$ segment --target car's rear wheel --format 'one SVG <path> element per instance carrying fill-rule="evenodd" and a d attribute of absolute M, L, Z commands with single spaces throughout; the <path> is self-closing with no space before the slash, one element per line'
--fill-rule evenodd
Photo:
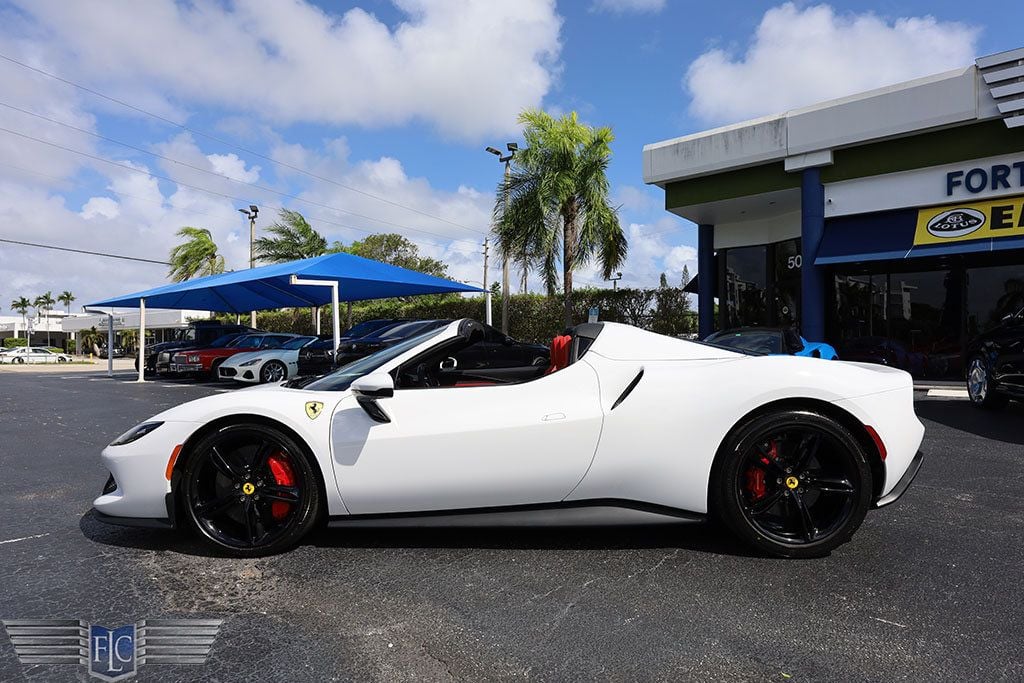
<path fill-rule="evenodd" d="M 844 426 L 825 415 L 801 410 L 787 410 L 756 417 L 737 431 L 725 446 L 710 490 L 714 513 L 741 539 L 763 552 L 780 557 L 802 558 L 823 556 L 850 539 L 863 520 L 869 507 L 872 493 L 871 471 L 864 448 Z"/>
<path fill-rule="evenodd" d="M 266 362 L 260 372 L 260 379 L 262 383 L 273 383 L 283 381 L 287 375 L 287 370 L 284 364 L 278 361 L 271 361 Z"/>
<path fill-rule="evenodd" d="M 997 409 L 1003 407 L 1007 404 L 1007 398 L 995 392 L 990 375 L 987 362 L 983 356 L 979 354 L 972 357 L 968 364 L 967 375 L 967 387 L 970 400 L 974 406 L 989 409 Z"/>
<path fill-rule="evenodd" d="M 20 357 L 15 357 L 12 362 L 15 363 L 19 364 L 23 364 L 25 363 L 25 359 Z"/>
<path fill-rule="evenodd" d="M 223 428 L 205 437 L 191 450 L 180 480 L 180 499 L 189 523 L 204 539 L 237 556 L 255 557 L 279 553 L 297 544 L 316 523 L 320 504 L 320 493 L 318 480 L 305 450 L 290 436 L 276 429 L 258 424 L 239 424 Z"/>

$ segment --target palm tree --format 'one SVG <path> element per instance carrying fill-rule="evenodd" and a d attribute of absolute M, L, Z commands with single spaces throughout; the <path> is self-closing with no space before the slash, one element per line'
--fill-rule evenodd
<path fill-rule="evenodd" d="M 72 301 L 77 300 L 73 293 L 65 289 L 56 299 L 66 306 L 66 312 L 70 315 L 70 305 Z"/>
<path fill-rule="evenodd" d="M 33 307 L 37 308 L 37 313 L 48 313 L 56 302 L 52 295 L 52 291 L 48 291 L 37 297 L 33 303 Z M 47 346 L 51 346 L 50 323 L 48 315 L 46 324 L 47 332 Z M 40 314 L 40 322 L 43 320 Z"/>
<path fill-rule="evenodd" d="M 25 329 L 26 339 L 26 344 L 28 344 L 27 322 L 26 318 L 28 310 L 32 305 L 32 302 L 27 298 L 22 296 L 12 301 L 10 306 L 12 310 L 16 311 L 21 314 L 23 321 L 23 329 Z"/>
<path fill-rule="evenodd" d="M 188 240 L 173 248 L 170 253 L 170 263 L 169 278 L 175 282 L 181 282 L 197 276 L 205 276 L 223 273 L 225 269 L 225 262 L 223 256 L 221 256 L 209 230 L 195 227 L 184 226 L 176 234 Z"/>
<path fill-rule="evenodd" d="M 283 208 L 279 213 L 279 219 L 266 229 L 275 237 L 259 237 L 254 242 L 254 254 L 258 260 L 274 263 L 293 261 L 323 255 L 327 249 L 327 240 L 310 225 L 301 213 Z M 310 307 L 315 324 L 319 314 L 319 307 Z M 348 305 L 349 311 L 349 320 L 351 320 L 351 301 Z"/>
<path fill-rule="evenodd" d="M 80 340 L 83 353 L 94 353 L 101 340 L 101 336 L 100 333 L 95 326 L 88 329 L 85 329 L 80 332 Z"/>
<path fill-rule="evenodd" d="M 527 147 L 516 154 L 508 182 L 499 186 L 494 213 L 499 253 L 514 259 L 520 254 L 535 258 L 541 269 L 549 296 L 557 291 L 558 279 L 557 265 L 561 261 L 565 324 L 571 326 L 573 272 L 596 257 L 607 279 L 623 263 L 627 252 L 627 243 L 618 220 L 616 209 L 608 202 L 609 186 L 606 173 L 611 154 L 610 145 L 614 138 L 610 127 L 595 128 L 580 123 L 575 112 L 557 119 L 540 110 L 525 110 L 519 117 Z"/>
<path fill-rule="evenodd" d="M 278 220 L 265 230 L 275 237 L 258 237 L 254 243 L 254 251 L 256 259 L 272 263 L 278 263 L 320 256 L 326 252 L 327 240 L 308 223 L 301 213 L 286 209 L 280 209 Z"/>

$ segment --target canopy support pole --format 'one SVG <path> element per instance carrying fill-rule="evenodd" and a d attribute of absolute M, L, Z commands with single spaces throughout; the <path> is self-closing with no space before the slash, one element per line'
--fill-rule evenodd
<path fill-rule="evenodd" d="M 337 280 L 326 280 L 300 279 L 297 275 L 292 275 L 288 283 L 292 285 L 313 286 L 331 286 L 332 317 L 333 335 L 333 347 L 336 353 L 340 342 L 340 321 L 339 298 L 339 284 Z"/>
<path fill-rule="evenodd" d="M 107 341 L 107 375 L 112 378 L 113 375 L 113 351 L 115 347 L 114 336 L 114 322 L 112 312 L 107 314 L 108 318 L 107 323 L 108 330 Z"/>
<path fill-rule="evenodd" d="M 139 309 L 140 313 L 139 326 L 138 353 L 138 373 L 137 382 L 144 382 L 145 364 L 145 298 L 139 298 Z"/>

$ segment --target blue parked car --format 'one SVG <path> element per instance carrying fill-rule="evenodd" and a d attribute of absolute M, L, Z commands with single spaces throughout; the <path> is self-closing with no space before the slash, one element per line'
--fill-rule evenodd
<path fill-rule="evenodd" d="M 809 342 L 791 328 L 753 327 L 742 327 L 717 332 L 707 337 L 704 342 L 745 352 L 766 355 L 791 355 L 804 356 L 834 360 L 839 358 L 834 347 L 824 342 Z"/>

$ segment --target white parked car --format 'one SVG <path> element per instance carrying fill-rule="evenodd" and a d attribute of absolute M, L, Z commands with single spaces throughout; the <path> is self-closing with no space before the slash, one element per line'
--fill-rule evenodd
<path fill-rule="evenodd" d="M 33 363 L 62 363 L 72 361 L 71 355 L 60 353 L 55 353 L 46 348 L 38 347 L 19 347 L 0 354 L 0 363 L 14 364 Z"/>
<path fill-rule="evenodd" d="M 510 367 L 497 348 L 492 363 L 468 363 L 485 341 L 485 326 L 466 318 L 397 343 L 323 376 L 206 397 L 170 409 L 128 430 L 102 452 L 102 463 L 112 475 L 93 505 L 97 518 L 108 523 L 170 528 L 183 524 L 214 545 L 241 556 L 265 555 L 292 547 L 318 524 L 344 528 L 477 519 L 524 521 L 536 512 L 570 521 L 587 512 L 625 509 L 687 521 L 716 517 L 739 538 L 765 553 L 788 557 L 817 557 L 828 553 L 850 539 L 870 509 L 892 503 L 908 488 L 920 466 L 924 427 L 915 415 L 911 375 L 883 366 L 782 355 L 761 355 L 667 337 L 617 323 L 585 323 L 552 341 L 549 365 Z"/>
<path fill-rule="evenodd" d="M 226 359 L 218 368 L 218 379 L 229 379 L 249 383 L 274 383 L 295 377 L 297 373 L 299 349 L 316 340 L 312 335 L 290 339 L 279 347 L 237 354 Z"/>

